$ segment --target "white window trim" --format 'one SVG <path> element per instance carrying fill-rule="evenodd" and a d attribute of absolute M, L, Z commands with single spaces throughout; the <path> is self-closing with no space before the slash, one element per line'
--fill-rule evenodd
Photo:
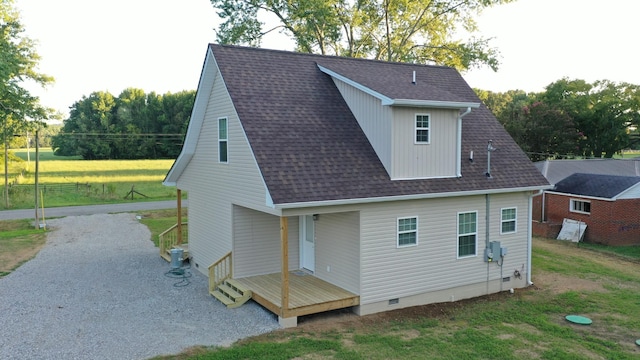
<path fill-rule="evenodd" d="M 229 122 L 228 117 L 218 117 L 216 125 L 217 125 L 218 141 L 218 149 L 217 147 L 218 155 L 218 163 L 226 164 L 229 163 L 229 143 L 228 139 L 229 137 Z M 221 120 L 225 120 L 226 134 L 226 139 L 221 139 L 220 136 L 220 122 Z M 220 143 L 225 141 L 226 145 L 226 161 L 222 161 L 221 159 L 220 148 Z"/>
<path fill-rule="evenodd" d="M 456 231 L 457 235 L 456 240 L 456 247 L 457 259 L 462 259 L 474 257 L 477 257 L 478 253 L 478 210 L 472 211 L 466 211 L 458 212 L 456 216 Z M 459 220 L 461 214 L 466 214 L 468 213 L 475 213 L 476 217 L 476 228 L 474 233 L 469 233 L 461 234 L 459 233 L 460 225 Z M 459 252 L 460 246 L 459 240 L 461 235 L 475 235 L 475 254 L 469 255 L 460 256 Z"/>
<path fill-rule="evenodd" d="M 418 246 L 419 232 L 418 233 L 419 223 L 418 216 L 408 216 L 404 217 L 398 217 L 396 220 L 396 247 L 398 248 L 402 248 L 413 247 Z M 398 228 L 399 222 L 400 220 L 404 220 L 406 219 L 415 219 L 416 221 L 416 229 L 414 230 L 401 232 Z M 408 233 L 412 233 L 410 232 L 415 232 L 416 236 L 416 240 L 415 244 L 410 244 L 400 245 L 400 234 Z"/>
<path fill-rule="evenodd" d="M 428 145 L 430 144 L 431 134 L 432 133 L 431 128 L 432 120 L 431 122 L 431 117 L 430 113 L 416 113 L 413 119 L 414 125 L 414 129 L 413 136 L 414 144 L 419 145 Z M 417 117 L 420 116 L 427 116 L 429 121 L 429 126 L 425 128 L 426 127 L 418 127 L 417 124 Z M 428 132 L 428 138 L 427 142 L 417 141 L 417 131 L 419 130 L 427 130 Z"/>
<path fill-rule="evenodd" d="M 576 210 L 574 205 L 576 201 L 577 202 L 587 203 L 591 204 L 591 201 L 583 199 L 579 199 L 571 198 L 570 201 L 570 212 L 571 212 L 590 215 L 591 214 L 590 210 L 589 212 L 578 210 Z"/>
<path fill-rule="evenodd" d="M 517 207 L 508 207 L 506 208 L 501 208 L 500 212 L 501 216 L 500 229 L 500 233 L 501 235 L 506 234 L 512 234 L 517 233 Z M 515 215 L 514 219 L 506 220 L 503 217 L 503 210 L 509 210 L 511 209 L 515 210 Z M 513 221 L 514 223 L 514 229 L 513 231 L 503 232 L 503 223 L 507 222 L 511 222 Z"/>

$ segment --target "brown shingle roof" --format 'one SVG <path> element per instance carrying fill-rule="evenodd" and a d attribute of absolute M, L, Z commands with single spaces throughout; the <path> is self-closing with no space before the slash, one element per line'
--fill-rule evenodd
<path fill-rule="evenodd" d="M 496 189 L 538 187 L 549 184 L 514 142 L 485 106 L 475 109 L 463 119 L 462 144 L 463 159 L 473 150 L 474 162 L 462 161 L 462 178 L 391 181 L 386 171 L 329 75 L 319 70 L 318 64 L 392 98 L 446 101 L 481 102 L 455 69 L 444 67 L 393 63 L 210 44 L 210 46 L 246 134 L 274 204 L 326 201 Z M 485 177 L 487 140 L 500 150 L 493 153 L 491 158 L 493 179 Z M 414 69 L 418 80 L 416 85 L 410 84 Z"/>

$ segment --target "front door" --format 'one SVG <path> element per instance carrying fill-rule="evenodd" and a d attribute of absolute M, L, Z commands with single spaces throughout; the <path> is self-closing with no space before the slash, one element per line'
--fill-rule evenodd
<path fill-rule="evenodd" d="M 313 215 L 300 216 L 300 252 L 301 268 L 314 272 L 315 270 L 315 233 Z"/>

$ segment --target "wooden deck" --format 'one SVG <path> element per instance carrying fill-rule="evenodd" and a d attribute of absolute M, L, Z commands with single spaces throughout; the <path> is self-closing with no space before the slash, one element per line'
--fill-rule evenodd
<path fill-rule="evenodd" d="M 243 278 L 234 278 L 235 281 L 252 290 L 252 299 L 272 312 L 283 317 L 300 316 L 359 305 L 359 296 L 301 271 L 289 271 L 289 307 L 283 314 L 281 306 L 282 293 L 281 288 L 281 274 L 277 273 Z"/>

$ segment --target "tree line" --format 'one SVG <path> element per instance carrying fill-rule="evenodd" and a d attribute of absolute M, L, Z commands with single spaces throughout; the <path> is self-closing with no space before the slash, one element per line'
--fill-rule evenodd
<path fill-rule="evenodd" d="M 168 159 L 175 158 L 179 155 L 195 98 L 195 91 L 184 91 L 173 94 L 169 93 L 161 95 L 154 92 L 147 94 L 141 89 L 127 88 L 116 97 L 105 91 L 94 92 L 71 105 L 69 116 L 58 134 L 52 137 L 51 144 L 55 155 L 66 156 L 78 155 L 87 160 L 112 159 Z"/>
<path fill-rule="evenodd" d="M 573 158 L 610 158 L 622 150 L 640 147 L 640 138 L 638 130 L 640 123 L 640 86 L 628 83 L 601 80 L 590 83 L 583 80 L 563 78 L 546 86 L 544 91 L 539 93 L 529 93 L 519 90 L 515 90 L 499 93 L 475 89 L 478 95 L 519 145 L 533 161 L 548 159 Z"/>

